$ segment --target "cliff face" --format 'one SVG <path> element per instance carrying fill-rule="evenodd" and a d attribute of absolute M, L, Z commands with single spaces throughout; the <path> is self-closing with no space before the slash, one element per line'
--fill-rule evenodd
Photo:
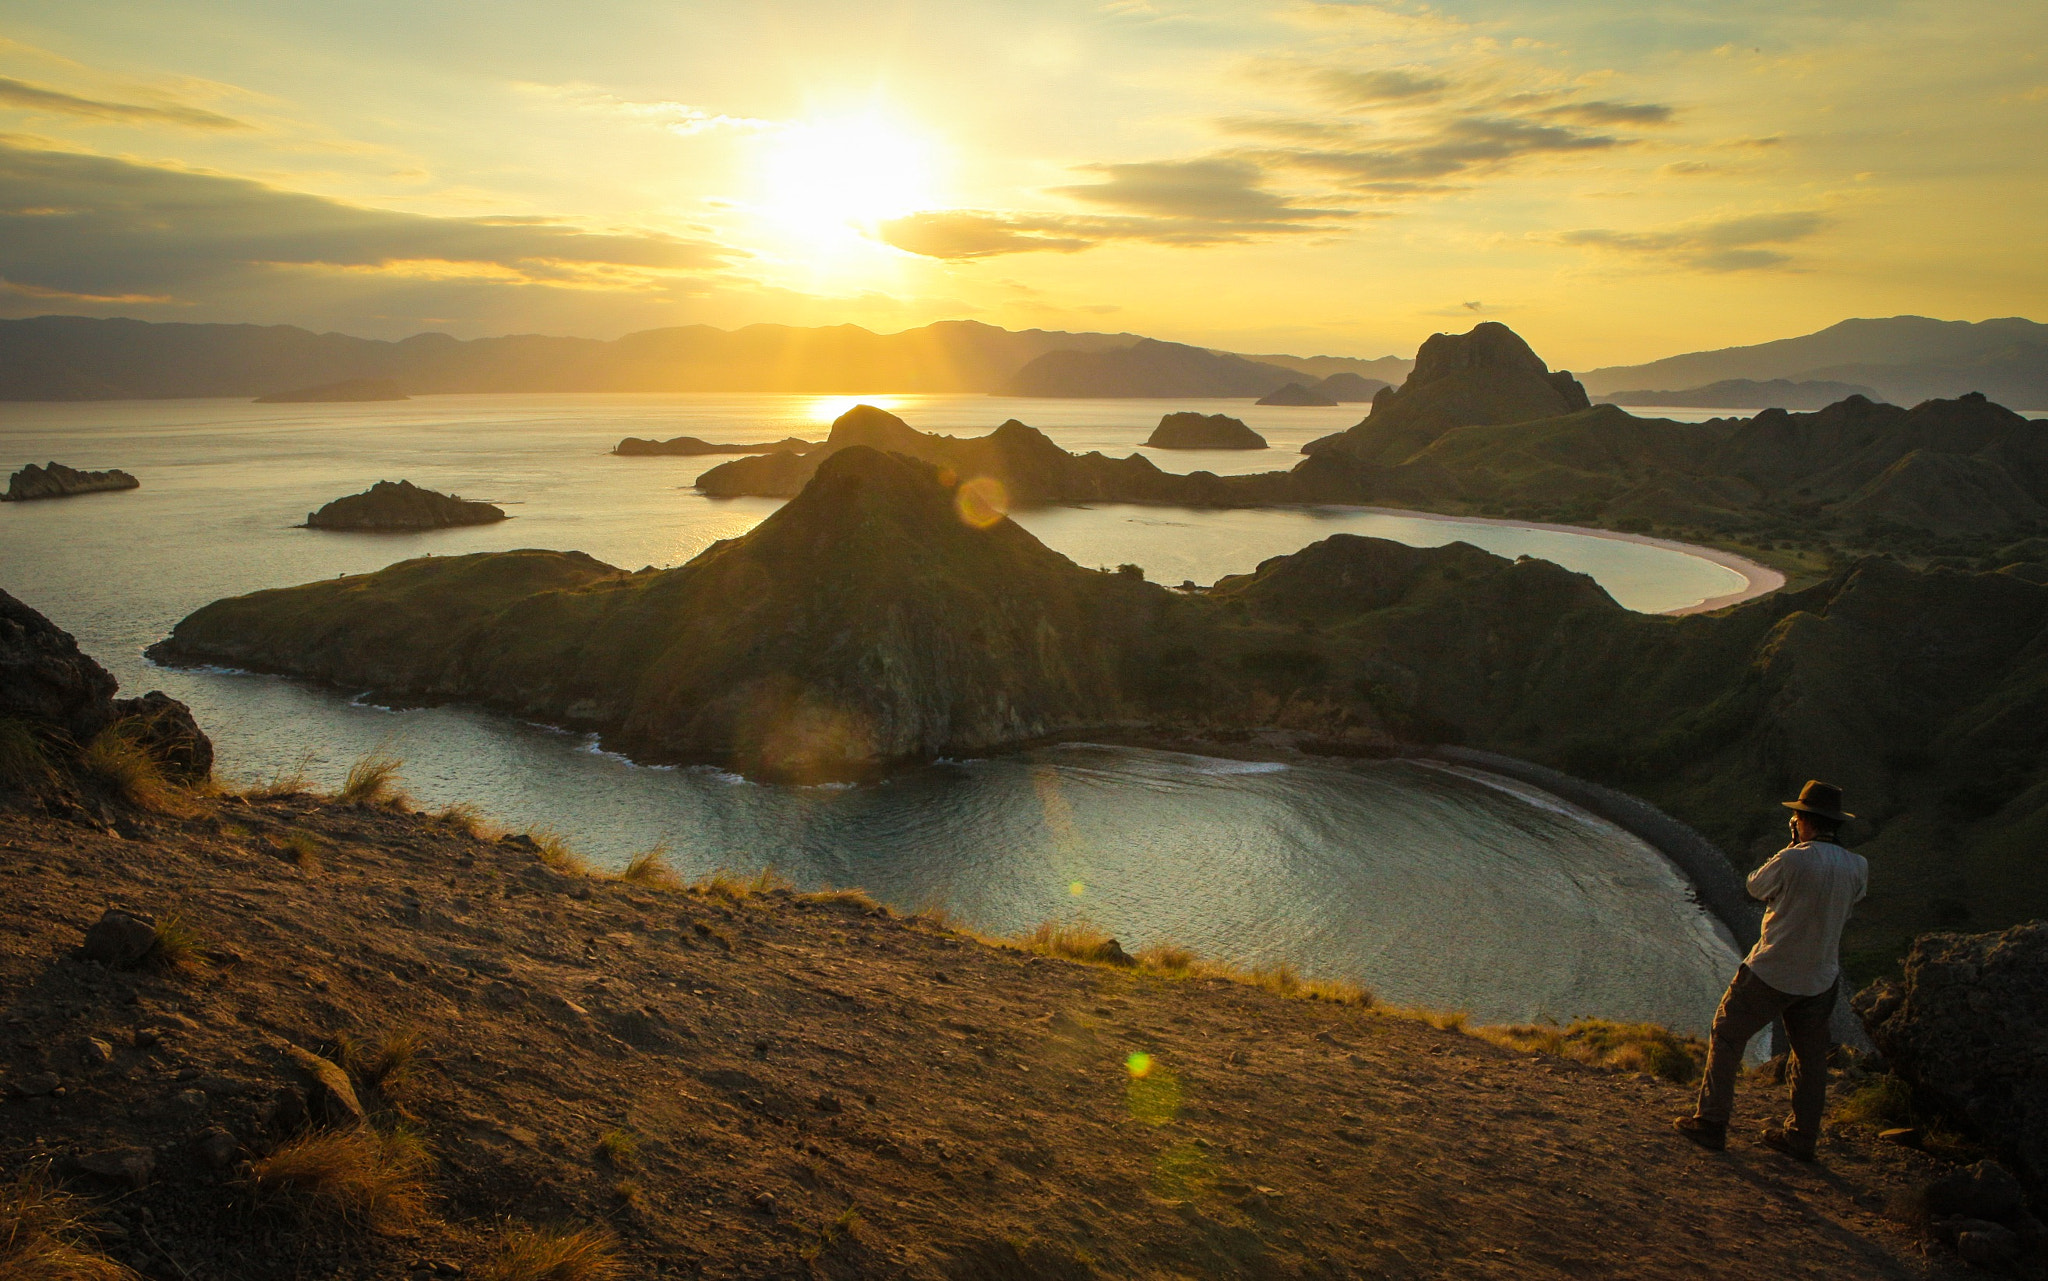
<path fill-rule="evenodd" d="M 339 530 L 405 531 L 492 523 L 508 518 L 501 508 L 413 486 L 409 481 L 396 482 L 380 481 L 363 493 L 334 500 L 307 516 L 307 528 Z"/>
<path fill-rule="evenodd" d="M 139 481 L 127 472 L 117 469 L 101 471 L 80 471 L 52 461 L 45 468 L 30 464 L 12 475 L 6 492 L 0 495 L 0 501 L 21 501 L 77 495 L 85 493 L 134 489 L 139 487 Z"/>

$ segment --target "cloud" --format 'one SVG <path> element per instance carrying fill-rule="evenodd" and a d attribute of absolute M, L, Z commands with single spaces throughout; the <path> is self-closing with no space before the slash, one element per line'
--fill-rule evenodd
<path fill-rule="evenodd" d="M 782 127 L 778 122 L 755 118 L 714 113 L 683 102 L 668 100 L 640 101 L 625 99 L 588 84 L 548 85 L 521 81 L 515 87 L 532 95 L 559 100 L 581 110 L 617 116 L 683 136 L 691 136 L 722 130 L 752 132 Z"/>
<path fill-rule="evenodd" d="M 0 77 L 0 107 L 46 114 L 57 114 L 129 124 L 168 125 L 211 130 L 239 130 L 253 128 L 248 123 L 228 116 L 180 104 L 154 106 L 86 98 L 12 78 Z"/>
<path fill-rule="evenodd" d="M 1187 160 L 1079 166 L 1082 171 L 1105 175 L 1106 181 L 1052 188 L 1052 192 L 1085 202 L 1168 219 L 1191 219 L 1216 224 L 1239 224 L 1266 229 L 1275 224 L 1348 217 L 1347 211 L 1301 207 L 1286 198 L 1263 189 L 1264 174 L 1257 164 L 1242 159 L 1212 157 Z"/>
<path fill-rule="evenodd" d="M 1627 103 L 1602 101 L 1563 104 L 1545 109 L 1541 114 L 1547 117 L 1565 119 L 1596 126 L 1653 126 L 1671 123 L 1676 111 L 1669 105 L 1650 103 Z"/>
<path fill-rule="evenodd" d="M 1631 141 L 1611 134 L 1590 133 L 1567 125 L 1544 123 L 1509 116 L 1479 115 L 1447 118 L 1428 131 L 1405 139 L 1343 147 L 1278 149 L 1261 155 L 1270 164 L 1319 173 L 1354 191 L 1401 194 L 1436 188 L 1441 180 L 1501 166 L 1534 155 L 1602 151 L 1631 145 Z"/>
<path fill-rule="evenodd" d="M 560 222 L 522 218 L 439 218 L 354 205 L 232 177 L 0 142 L 0 279 L 18 296 L 99 304 L 128 303 L 208 308 L 241 318 L 248 314 L 301 314 L 340 302 L 379 315 L 380 299 L 402 299 L 421 316 L 448 316 L 456 299 L 474 311 L 506 296 L 627 295 L 702 289 L 695 276 L 720 270 L 737 255 L 717 244 L 642 231 L 593 231 Z"/>
<path fill-rule="evenodd" d="M 1451 80 L 1443 76 L 1414 70 L 1397 68 L 1361 72 L 1335 68 L 1316 68 L 1309 73 L 1309 80 L 1323 98 L 1339 106 L 1353 107 L 1436 97 L 1451 86 Z"/>
<path fill-rule="evenodd" d="M 1588 229 L 1565 232 L 1555 238 L 1560 243 L 1664 261 L 1675 266 L 1715 272 L 1763 269 L 1787 265 L 1792 256 L 1775 247 L 1808 239 L 1827 227 L 1827 217 L 1815 211 L 1786 211 L 1737 216 L 1689 223 L 1659 231 L 1626 232 L 1604 229 Z"/>

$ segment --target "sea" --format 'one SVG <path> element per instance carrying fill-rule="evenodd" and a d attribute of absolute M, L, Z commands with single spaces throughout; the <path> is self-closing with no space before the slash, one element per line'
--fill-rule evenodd
<path fill-rule="evenodd" d="M 1483 1023 L 1603 1016 L 1703 1031 L 1737 959 L 1731 940 L 1662 855 L 1613 825 L 1544 793 L 1476 770 L 1404 761 L 1245 761 L 1086 743 L 922 766 L 866 786 L 764 786 L 721 770 L 638 765 L 582 736 L 468 707 L 384 708 L 365 693 L 228 670 L 159 669 L 142 652 L 187 613 L 220 597 L 374 569 L 405 558 L 527 547 L 579 550 L 626 569 L 673 566 L 768 517 L 779 500 L 705 498 L 692 482 L 721 458 L 618 457 L 608 452 L 625 435 L 743 441 L 822 437 L 834 416 L 861 400 L 892 410 L 920 430 L 975 436 L 1016 417 L 1072 451 L 1143 452 L 1166 470 L 1239 473 L 1289 468 L 1303 442 L 1356 423 L 1364 408 L 1257 407 L 1246 401 L 1034 400 L 971 395 L 561 394 L 436 396 L 373 404 L 269 405 L 221 399 L 0 404 L 0 471 L 46 461 L 135 473 L 136 491 L 0 506 L 0 587 L 51 617 L 134 693 L 159 688 L 188 703 L 216 743 L 221 776 L 245 784 L 299 772 L 332 787 L 359 757 L 382 750 L 403 758 L 402 785 L 426 809 L 469 801 L 509 830 L 552 829 L 602 867 L 660 847 L 684 875 L 772 868 L 801 887 L 860 886 L 904 911 L 937 906 L 985 931 L 1018 932 L 1046 919 L 1087 920 L 1133 948 L 1172 941 L 1220 961 L 1362 983 L 1388 1002 L 1463 1011 Z M 1012 517 L 1050 546 L 1086 565 L 1140 564 L 1154 581 L 1209 583 L 1341 531 L 1436 546 L 1460 539 L 1499 554 L 1541 556 L 1590 575 L 1626 608 L 1667 613 L 1742 589 L 1743 574 L 1683 548 L 1564 530 L 1337 507 L 1228 511 L 1095 503 L 1016 510 Z M 404 535 L 304 530 L 309 510 L 384 479 L 500 503 L 514 518 L 491 526 Z M 1188 409 L 1239 416 L 1271 442 L 1266 451 L 1156 451 L 1141 445 L 1164 411 Z"/>

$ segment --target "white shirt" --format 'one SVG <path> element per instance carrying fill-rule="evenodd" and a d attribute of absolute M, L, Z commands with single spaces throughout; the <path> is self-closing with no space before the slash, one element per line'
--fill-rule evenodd
<path fill-rule="evenodd" d="M 1789 845 L 1748 876 L 1746 884 L 1749 895 L 1768 904 L 1759 939 L 1744 961 L 1753 974 L 1771 987 L 1789 995 L 1808 996 L 1824 992 L 1838 980 L 1840 936 L 1854 904 L 1864 897 L 1869 880 L 1866 859 L 1833 843 L 1815 841 Z"/>

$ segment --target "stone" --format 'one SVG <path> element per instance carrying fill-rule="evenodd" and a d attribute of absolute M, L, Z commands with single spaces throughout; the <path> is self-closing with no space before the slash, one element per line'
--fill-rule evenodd
<path fill-rule="evenodd" d="M 136 1147 L 124 1147 L 99 1151 L 81 1156 L 78 1160 L 79 1167 L 88 1173 L 101 1178 L 128 1183 L 130 1187 L 138 1189 L 146 1185 L 153 1174 L 155 1166 L 155 1154 L 150 1148 Z"/>
<path fill-rule="evenodd" d="M 211 775 L 215 753 L 210 738 L 201 730 L 188 706 L 156 689 L 138 698 L 114 700 L 113 707 L 117 717 L 173 781 L 188 784 L 203 781 Z"/>
<path fill-rule="evenodd" d="M 2021 1211 L 2024 1205 L 2024 1192 L 2013 1174 L 1995 1161 L 1985 1160 L 1937 1179 L 1927 1185 L 1924 1194 L 1929 1214 L 1937 1218 L 1958 1216 L 1983 1220 L 2003 1220 Z"/>
<path fill-rule="evenodd" d="M 158 1044 L 163 1038 L 165 1034 L 163 1029 L 156 1027 L 143 1027 L 135 1030 L 132 1037 L 132 1044 L 139 1049 L 148 1049 Z"/>
<path fill-rule="evenodd" d="M 232 1133 L 222 1127 L 212 1127 L 199 1134 L 194 1141 L 194 1149 L 203 1162 L 213 1169 L 224 1169 L 233 1163 L 239 1151 L 239 1142 Z"/>
<path fill-rule="evenodd" d="M 1998 1267 L 2016 1260 L 2020 1252 L 2020 1239 L 2010 1230 L 1998 1225 L 1989 1225 L 1985 1227 L 1959 1233 L 1956 1240 L 1957 1252 L 1964 1261 L 1972 1266 L 1988 1268 Z"/>
<path fill-rule="evenodd" d="M 46 1072 L 37 1072 L 11 1079 L 10 1085 L 14 1092 L 26 1097 L 40 1097 L 49 1095 L 61 1088 L 62 1080 L 57 1074 Z"/>
<path fill-rule="evenodd" d="M 210 1099 L 204 1091 L 197 1089 L 186 1089 L 177 1092 L 167 1100 L 164 1110 L 174 1120 L 189 1121 L 204 1117 L 210 1108 Z"/>
<path fill-rule="evenodd" d="M 163 719 L 163 734 L 184 744 L 184 757 L 164 762 L 174 772 L 201 759 L 210 770 L 213 749 L 183 704 L 157 691 L 140 699 L 115 700 L 119 682 L 93 659 L 80 651 L 74 639 L 32 608 L 0 590 L 0 717 L 21 720 L 57 732 L 58 740 L 84 746 L 111 725 L 137 715 Z M 154 749 L 152 722 L 137 724 L 140 737 Z"/>
<path fill-rule="evenodd" d="M 103 1067 L 113 1060 L 113 1047 L 106 1041 L 88 1035 L 75 1047 L 74 1054 L 81 1066 L 89 1069 Z"/>
<path fill-rule="evenodd" d="M 752 1204 L 764 1213 L 773 1214 L 777 1204 L 776 1199 L 771 1192 L 761 1191 L 752 1198 Z"/>
<path fill-rule="evenodd" d="M 289 1044 L 285 1049 L 286 1057 L 304 1080 L 306 1110 L 312 1119 L 330 1126 L 346 1126 L 364 1123 L 366 1115 L 347 1073 L 332 1061 Z"/>
<path fill-rule="evenodd" d="M 112 967 L 123 968 L 135 965 L 148 955 L 155 943 L 156 927 L 153 918 L 116 909 L 107 909 L 96 923 L 87 929 L 83 945 L 83 957 Z"/>
<path fill-rule="evenodd" d="M 1917 1146 L 1920 1140 L 1920 1131 L 1915 1127 L 1896 1127 L 1880 1130 L 1877 1136 L 1880 1141 L 1906 1146 Z"/>
<path fill-rule="evenodd" d="M 816 1110 L 826 1113 L 840 1113 L 844 1110 L 843 1105 L 837 1097 L 830 1092 L 821 1092 L 815 1097 L 813 1105 Z"/>
<path fill-rule="evenodd" d="M 2048 922 L 2036 921 L 1997 933 L 1924 935 L 1912 943 L 1899 980 L 1874 983 L 1853 997 L 1852 1006 L 1893 1072 L 1911 1085 L 1915 1100 L 1938 1111 L 1995 1151 L 2021 1182 L 2038 1189 L 2048 1184 Z"/>

